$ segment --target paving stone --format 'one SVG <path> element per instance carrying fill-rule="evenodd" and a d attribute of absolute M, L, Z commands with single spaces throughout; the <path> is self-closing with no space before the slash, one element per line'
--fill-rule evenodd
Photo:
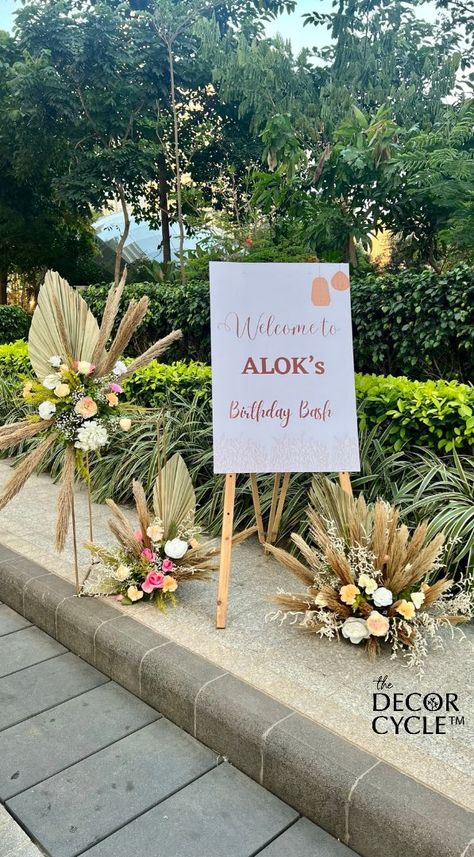
<path fill-rule="evenodd" d="M 146 654 L 156 647 L 169 642 L 167 638 L 161 635 L 129 616 L 118 614 L 116 618 L 103 624 L 97 631 L 95 637 L 95 666 L 135 694 L 139 694 L 140 688 L 140 667 Z"/>
<path fill-rule="evenodd" d="M 259 853 L 259 857 L 354 857 L 354 852 L 320 828 L 307 819 L 303 818 L 283 833 L 266 848 Z"/>
<path fill-rule="evenodd" d="M 16 671 L 64 653 L 66 648 L 36 627 L 28 627 L 15 633 L 0 637 L 0 677 L 10 674 Z"/>
<path fill-rule="evenodd" d="M 222 675 L 226 671 L 196 654 L 174 643 L 171 643 L 148 653 L 144 658 L 141 667 L 141 698 L 154 707 L 167 717 L 190 733 L 194 734 L 195 701 L 198 693 L 208 682 Z"/>
<path fill-rule="evenodd" d="M 6 635 L 30 626 L 30 622 L 22 616 L 10 608 L 6 605 L 0 605 L 0 636 Z"/>
<path fill-rule="evenodd" d="M 474 815 L 441 794 L 408 777 L 391 766 L 380 763 L 365 775 L 356 786 L 351 797 L 348 816 L 349 846 L 366 857 L 380 857 L 380 843 L 383 843 L 383 857 L 398 857 L 402 854 L 411 854 L 422 857 L 468 857 L 468 843 L 474 839 Z M 370 817 L 370 826 L 366 823 Z"/>
<path fill-rule="evenodd" d="M 222 764 L 91 849 L 84 853 L 84 857 L 149 857 L 221 857 L 250 857 L 276 836 L 295 820 L 298 814 L 230 765 Z"/>
<path fill-rule="evenodd" d="M 225 675 L 202 688 L 196 700 L 196 737 L 218 752 L 226 756 L 229 761 L 254 779 L 260 780 L 262 764 L 262 752 L 266 733 L 277 723 L 292 714 L 291 709 L 232 675 Z"/>
<path fill-rule="evenodd" d="M 79 695 L 108 681 L 107 677 L 71 653 L 67 653 L 6 676 L 0 679 L 0 730 L 4 729 Z"/>
<path fill-rule="evenodd" d="M 41 853 L 4 807 L 0 806 L 0 857 L 42 857 Z"/>
<path fill-rule="evenodd" d="M 109 682 L 0 733 L 0 799 L 6 800 L 148 724 L 158 718 L 159 714 L 114 683 Z"/>
<path fill-rule="evenodd" d="M 317 724 L 298 714 L 294 714 L 288 719 L 273 728 L 266 738 L 263 763 L 263 785 L 282 799 L 297 807 L 302 814 L 319 824 L 337 838 L 343 840 L 346 832 L 346 804 L 349 793 L 357 778 L 366 772 L 374 763 L 374 757 Z"/>
<path fill-rule="evenodd" d="M 72 857 L 109 835 L 216 765 L 216 755 L 165 719 L 161 719 L 12 799 L 8 804 L 24 827 L 53 857 Z"/>

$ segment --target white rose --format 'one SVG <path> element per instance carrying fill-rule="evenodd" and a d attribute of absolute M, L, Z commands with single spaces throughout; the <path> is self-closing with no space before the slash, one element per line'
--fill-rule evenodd
<path fill-rule="evenodd" d="M 179 559 L 183 557 L 188 550 L 188 546 L 187 542 L 178 538 L 166 541 L 164 548 L 166 555 L 172 559 Z"/>
<path fill-rule="evenodd" d="M 425 594 L 422 592 L 415 592 L 411 594 L 411 600 L 415 606 L 416 609 L 420 609 L 421 606 L 425 600 Z"/>
<path fill-rule="evenodd" d="M 50 374 L 45 377 L 43 381 L 43 385 L 46 389 L 50 390 L 54 390 L 57 385 L 61 382 L 60 376 L 56 374 Z"/>
<path fill-rule="evenodd" d="M 365 572 L 359 576 L 358 585 L 365 590 L 367 594 L 372 594 L 377 588 L 377 584 L 375 580 L 367 574 Z"/>
<path fill-rule="evenodd" d="M 119 421 L 120 428 L 124 431 L 129 431 L 131 427 L 132 423 L 132 422 L 130 418 L 121 418 Z"/>
<path fill-rule="evenodd" d="M 117 361 L 114 366 L 112 370 L 112 373 L 117 376 L 124 374 L 126 372 L 127 368 L 126 364 L 122 361 Z"/>
<path fill-rule="evenodd" d="M 121 583 L 129 577 L 131 573 L 131 569 L 125 565 L 121 563 L 113 573 L 113 578 Z"/>
<path fill-rule="evenodd" d="M 319 591 L 314 600 L 315 604 L 321 607 L 326 607 L 327 605 L 327 601 L 324 595 L 320 592 Z"/>
<path fill-rule="evenodd" d="M 50 357 L 48 361 L 53 368 L 58 368 L 61 366 L 62 362 L 62 358 L 58 355 L 54 355 Z"/>
<path fill-rule="evenodd" d="M 373 594 L 373 598 L 374 604 L 378 607 L 385 607 L 391 605 L 393 602 L 393 594 L 388 588 L 384 587 L 380 587 L 375 590 Z"/>
<path fill-rule="evenodd" d="M 354 617 L 350 617 L 344 621 L 342 628 L 342 634 L 345 638 L 350 640 L 354 644 L 359 644 L 362 640 L 367 639 L 370 635 L 367 625 L 367 623 L 365 619 Z"/>
<path fill-rule="evenodd" d="M 40 417 L 44 420 L 48 420 L 56 411 L 56 407 L 54 403 L 48 400 L 46 400 L 40 404 L 38 410 Z"/>

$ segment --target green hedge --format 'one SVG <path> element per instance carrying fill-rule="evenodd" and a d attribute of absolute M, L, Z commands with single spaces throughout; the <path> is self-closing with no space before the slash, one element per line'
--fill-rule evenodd
<path fill-rule="evenodd" d="M 202 281 L 191 281 L 184 287 L 174 283 L 134 283 L 126 286 L 117 318 L 115 329 L 118 325 L 128 305 L 129 301 L 147 295 L 150 300 L 148 310 L 142 324 L 132 339 L 127 353 L 133 356 L 141 352 L 174 329 L 182 329 L 183 338 L 165 352 L 164 359 L 168 362 L 184 358 L 210 362 L 209 295 L 209 283 Z M 110 283 L 88 287 L 80 292 L 96 317 L 101 319 Z"/>
<path fill-rule="evenodd" d="M 387 430 L 390 443 L 387 451 L 420 446 L 446 453 L 454 448 L 468 452 L 474 444 L 474 387 L 456 382 L 436 381 L 416 382 L 403 377 L 356 374 L 356 385 L 360 428 L 371 430 L 375 425 Z M 152 408 L 164 404 L 172 406 L 174 396 L 190 402 L 196 397 L 205 401 L 211 400 L 211 370 L 209 366 L 196 362 L 186 363 L 179 361 L 172 364 L 153 363 L 136 373 L 124 383 L 127 396 L 139 405 Z M 17 342 L 9 346 L 0 346 L 0 376 L 15 379 L 29 371 L 26 342 Z"/>
<path fill-rule="evenodd" d="M 0 305 L 0 344 L 7 343 L 12 343 L 16 340 L 25 338 L 27 337 L 31 321 L 31 317 L 21 306 L 12 304 L 10 305 Z"/>
<path fill-rule="evenodd" d="M 401 375 L 414 379 L 451 378 L 468 381 L 474 377 L 474 269 L 461 265 L 447 273 L 439 275 L 431 271 L 415 272 L 409 271 L 381 276 L 371 274 L 352 282 L 352 309 L 354 333 L 355 364 L 358 372 Z M 130 355 L 148 346 L 174 328 L 181 327 L 184 338 L 163 356 L 168 362 L 185 357 L 210 363 L 209 286 L 207 280 L 191 280 L 184 288 L 174 283 L 149 283 L 131 284 L 125 288 L 122 313 L 129 300 L 147 294 L 150 298 L 150 306 L 143 325 L 132 340 Z M 104 308 L 108 285 L 97 285 L 84 290 L 83 295 L 96 315 L 100 316 Z"/>

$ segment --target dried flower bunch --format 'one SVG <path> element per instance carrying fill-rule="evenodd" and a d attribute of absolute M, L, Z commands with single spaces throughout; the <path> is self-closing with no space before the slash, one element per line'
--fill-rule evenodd
<path fill-rule="evenodd" d="M 96 452 L 109 443 L 109 428 L 116 424 L 126 431 L 131 425 L 130 418 L 124 417 L 119 397 L 123 390 L 119 381 L 159 356 L 172 342 L 181 337 L 181 331 L 175 331 L 149 348 L 146 352 L 126 366 L 120 359 L 134 332 L 141 323 L 148 308 L 148 297 L 143 297 L 138 301 L 131 301 L 112 341 L 107 349 L 125 284 L 126 272 L 117 286 L 110 289 L 100 327 L 80 294 L 55 272 L 49 271 L 41 288 L 29 332 L 29 356 L 36 378 L 27 382 L 23 389 L 23 397 L 28 409 L 26 420 L 0 428 L 0 449 L 6 449 L 37 436 L 40 441 L 22 461 L 7 484 L 0 499 L 0 511 L 18 493 L 55 443 L 64 444 L 65 450 L 58 504 L 56 546 L 59 551 L 63 550 L 73 507 L 74 480 L 76 469 L 84 473 L 84 458 L 92 451 Z"/>
<path fill-rule="evenodd" d="M 298 594 L 281 592 L 274 598 L 281 608 L 271 618 L 291 616 L 296 624 L 308 631 L 330 639 L 341 636 L 356 644 L 364 642 L 369 656 L 373 657 L 379 653 L 381 643 L 385 641 L 391 646 L 393 658 L 402 650 L 410 665 L 422 668 L 430 638 L 440 645 L 439 629 L 443 625 L 456 625 L 468 620 L 474 613 L 472 598 L 462 587 L 445 576 L 430 585 L 428 579 L 442 568 L 444 535 L 440 534 L 430 541 L 426 540 L 428 525 L 425 521 L 410 535 L 406 526 L 400 523 L 398 509 L 381 500 L 367 505 L 362 495 L 356 499 L 330 480 L 318 478 L 313 481 L 308 509 L 309 527 L 313 547 L 297 534 L 291 536 L 305 562 L 300 562 L 294 555 L 268 544 L 267 549 L 306 585 L 306 592 Z"/>
<path fill-rule="evenodd" d="M 83 591 L 86 595 L 110 595 L 123 604 L 131 604 L 142 600 L 154 602 L 157 607 L 164 607 L 166 603 L 176 603 L 175 593 L 182 581 L 206 579 L 215 568 L 220 550 L 211 544 L 200 544 L 195 540 L 199 530 L 195 525 L 196 499 L 190 476 L 184 460 L 176 453 L 159 471 L 155 484 L 152 511 L 148 507 L 143 487 L 137 480 L 132 483 L 138 525 L 133 526 L 119 507 L 111 500 L 106 501 L 113 514 L 108 526 L 119 543 L 119 548 L 109 549 L 90 543 L 86 546 L 99 562 L 94 568 L 94 576 L 87 579 Z M 247 531 L 236 537 L 240 540 L 251 532 Z"/>

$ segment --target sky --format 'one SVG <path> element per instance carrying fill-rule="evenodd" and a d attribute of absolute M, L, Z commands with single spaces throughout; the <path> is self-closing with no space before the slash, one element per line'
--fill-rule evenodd
<path fill-rule="evenodd" d="M 283 37 L 291 40 L 293 49 L 296 54 L 304 47 L 321 46 L 329 41 L 327 28 L 316 28 L 312 26 L 303 27 L 302 14 L 316 10 L 320 12 L 329 12 L 332 8 L 332 0 L 298 0 L 295 12 L 289 15 L 285 13 L 267 27 L 267 33 L 271 36 L 280 33 Z M 0 29 L 10 31 L 13 25 L 13 13 L 18 0 L 0 0 Z M 423 18 L 428 19 L 435 17 L 435 5 L 434 1 L 423 3 L 423 9 L 418 11 Z"/>

